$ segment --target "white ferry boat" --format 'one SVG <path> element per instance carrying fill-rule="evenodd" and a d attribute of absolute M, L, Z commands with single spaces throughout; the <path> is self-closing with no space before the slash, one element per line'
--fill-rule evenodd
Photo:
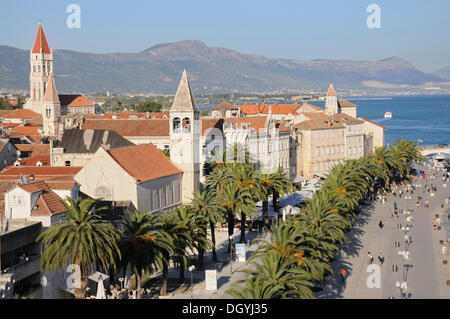
<path fill-rule="evenodd" d="M 387 119 L 391 119 L 392 117 L 392 113 L 391 112 L 387 112 L 384 114 L 384 118 Z"/>

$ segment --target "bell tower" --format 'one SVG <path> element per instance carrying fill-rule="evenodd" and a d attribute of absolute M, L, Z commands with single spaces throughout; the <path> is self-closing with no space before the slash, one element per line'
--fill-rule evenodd
<path fill-rule="evenodd" d="M 325 108 L 325 113 L 328 115 L 332 115 L 338 113 L 339 113 L 337 99 L 337 95 L 334 88 L 333 84 L 331 83 L 329 87 L 326 99 Z"/>
<path fill-rule="evenodd" d="M 199 154 L 200 122 L 200 114 L 195 99 L 194 95 L 190 86 L 186 70 L 184 70 L 170 112 L 170 159 L 177 167 L 183 171 L 182 190 L 182 198 L 184 203 L 189 202 L 192 197 L 193 192 L 200 189 L 200 158 Z"/>
<path fill-rule="evenodd" d="M 59 121 L 61 114 L 61 107 L 57 91 L 55 85 L 54 78 L 52 73 L 50 73 L 49 78 L 48 86 L 44 97 L 42 106 L 44 114 L 42 114 L 43 120 L 43 136 L 57 136 L 59 129 Z"/>
<path fill-rule="evenodd" d="M 52 52 L 48 44 L 41 22 L 39 23 L 33 47 L 30 52 L 30 98 L 24 106 L 25 109 L 30 109 L 43 115 L 43 102 L 48 83 L 49 83 L 49 77 L 50 73 L 53 73 L 53 57 Z"/>

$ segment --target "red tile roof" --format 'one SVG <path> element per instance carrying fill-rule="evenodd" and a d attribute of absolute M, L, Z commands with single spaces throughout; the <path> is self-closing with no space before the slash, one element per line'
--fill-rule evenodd
<path fill-rule="evenodd" d="M 356 107 L 358 106 L 344 99 L 338 99 L 338 104 L 339 102 L 340 107 Z"/>
<path fill-rule="evenodd" d="M 16 132 L 22 135 L 38 135 L 39 133 L 39 128 L 41 127 L 33 126 L 16 126 L 9 132 Z"/>
<path fill-rule="evenodd" d="M 61 198 L 57 194 L 50 190 L 45 190 L 40 196 L 36 204 L 37 208 L 32 210 L 30 216 L 50 216 L 66 212 L 66 208 L 61 202 Z"/>
<path fill-rule="evenodd" d="M 244 105 L 240 106 L 240 111 L 247 115 L 264 114 L 269 114 L 270 110 L 271 108 L 272 110 L 272 114 L 288 114 L 296 111 L 300 106 L 301 105 L 295 104 L 280 104 L 276 105 L 272 104 L 263 104 L 259 105 Z"/>
<path fill-rule="evenodd" d="M 50 54 L 51 52 L 50 48 L 47 41 L 43 28 L 41 23 L 39 23 L 34 43 L 32 50 L 32 53 L 39 53 Z"/>
<path fill-rule="evenodd" d="M 123 111 L 125 112 L 108 112 L 104 114 L 101 118 L 106 119 L 112 119 L 113 115 L 117 116 L 120 119 L 131 119 L 136 117 L 145 119 L 148 116 L 149 119 L 168 119 L 170 116 L 170 112 L 148 112 L 148 114 L 145 112 L 138 113 L 134 112 L 129 112 Z"/>
<path fill-rule="evenodd" d="M 19 151 L 24 152 L 31 152 L 31 153 L 30 157 L 37 156 L 48 155 L 49 157 L 50 153 L 50 144 L 15 144 L 15 146 Z"/>
<path fill-rule="evenodd" d="M 367 119 L 363 117 L 358 118 L 364 121 L 366 121 L 380 127 L 384 129 L 385 127 L 377 123 Z"/>
<path fill-rule="evenodd" d="M 23 166 L 36 166 L 37 162 L 41 162 L 42 164 L 42 166 L 46 166 L 50 165 L 50 157 L 49 155 L 46 155 L 42 156 L 36 156 L 30 157 L 24 160 L 20 160 L 19 162 L 23 168 Z"/>
<path fill-rule="evenodd" d="M 114 131 L 118 134 L 125 137 L 129 136 L 169 136 L 170 132 L 169 119 L 166 120 L 162 119 L 119 119 L 115 120 L 103 119 L 100 120 L 96 119 L 86 119 L 83 125 L 82 129 L 95 129 L 110 130 Z"/>
<path fill-rule="evenodd" d="M 87 97 L 81 94 L 60 94 L 58 95 L 60 102 L 61 106 L 74 107 L 92 107 L 95 106 L 91 103 Z"/>
<path fill-rule="evenodd" d="M 108 152 L 119 165 L 139 182 L 143 182 L 177 174 L 182 174 L 182 171 L 177 168 L 158 148 L 152 144 L 145 145 L 140 145 L 120 148 L 108 151 Z"/>
<path fill-rule="evenodd" d="M 44 166 L 40 167 L 36 166 L 27 166 L 19 167 L 9 166 L 0 172 L 0 180 L 15 180 L 19 179 L 22 174 L 29 180 L 30 175 L 34 175 L 34 180 L 43 180 L 51 178 L 66 176 L 75 176 L 81 169 L 81 167 L 66 167 Z"/>
<path fill-rule="evenodd" d="M 27 119 L 40 116 L 40 114 L 28 109 L 17 109 L 10 112 L 5 115 L 4 116 L 5 119 Z"/>

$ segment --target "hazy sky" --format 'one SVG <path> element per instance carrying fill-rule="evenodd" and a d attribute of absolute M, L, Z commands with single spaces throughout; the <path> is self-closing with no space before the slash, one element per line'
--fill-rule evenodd
<path fill-rule="evenodd" d="M 244 53 L 261 54 L 271 58 L 376 60 L 396 56 L 404 58 L 423 71 L 431 72 L 450 64 L 450 0 L 374 0 L 370 1 L 360 0 L 229 0 L 225 1 L 213 0 L 124 0 L 70 0 L 0 0 L 0 45 L 8 45 L 24 49 L 31 49 L 39 19 L 41 19 L 51 48 L 91 52 L 138 52 L 156 44 L 184 40 L 202 40 L 209 46 L 225 47 Z M 381 29 L 368 29 L 366 22 L 368 15 L 366 8 L 371 4 L 378 4 L 381 9 Z M 66 22 L 68 15 L 66 9 L 69 4 L 78 4 L 81 9 L 81 28 L 68 29 Z"/>

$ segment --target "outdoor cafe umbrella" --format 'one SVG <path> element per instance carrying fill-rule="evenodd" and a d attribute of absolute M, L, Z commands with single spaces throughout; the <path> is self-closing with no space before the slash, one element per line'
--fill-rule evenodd
<path fill-rule="evenodd" d="M 96 299 L 106 299 L 105 291 L 104 287 L 103 280 L 102 276 L 100 275 L 98 279 L 98 280 L 97 292 Z"/>

